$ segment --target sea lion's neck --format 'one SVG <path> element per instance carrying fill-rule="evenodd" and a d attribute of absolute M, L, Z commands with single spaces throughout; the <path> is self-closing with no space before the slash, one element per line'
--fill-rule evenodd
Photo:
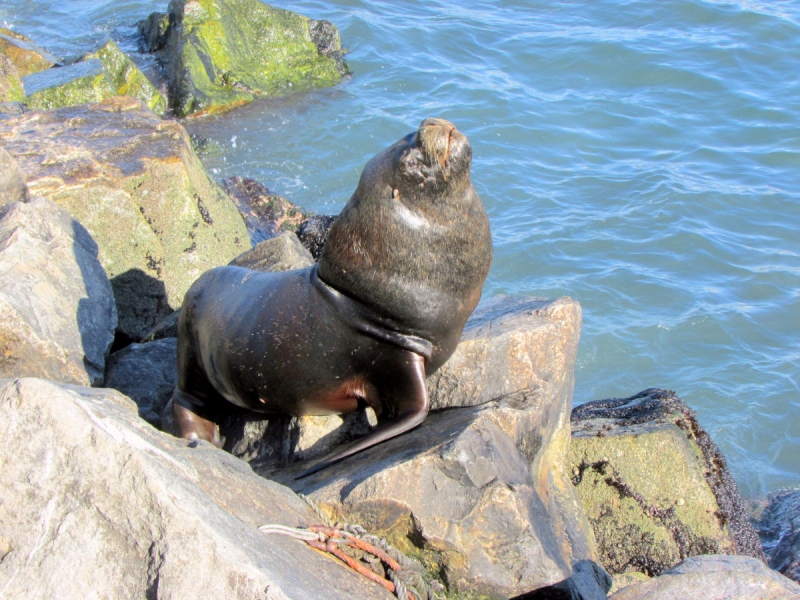
<path fill-rule="evenodd" d="M 310 277 L 316 291 L 336 310 L 339 317 L 352 328 L 368 336 L 413 352 L 422 356 L 427 360 L 431 359 L 434 349 L 434 345 L 431 341 L 410 332 L 403 324 L 398 322 L 391 317 L 372 308 L 366 304 L 343 293 L 327 283 L 319 276 L 318 267 L 314 266 L 311 271 Z"/>

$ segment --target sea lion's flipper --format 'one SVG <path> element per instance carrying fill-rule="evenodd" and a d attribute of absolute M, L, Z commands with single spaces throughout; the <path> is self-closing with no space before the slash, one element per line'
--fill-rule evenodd
<path fill-rule="evenodd" d="M 218 447 L 223 447 L 216 424 L 202 415 L 202 409 L 203 403 L 194 396 L 181 390 L 176 386 L 173 393 L 173 413 L 177 437 L 191 440 L 202 439 L 210 442 Z"/>
<path fill-rule="evenodd" d="M 419 425 L 427 416 L 429 409 L 429 401 L 426 385 L 425 360 L 421 355 L 411 352 L 404 352 L 402 363 L 394 368 L 391 375 L 387 374 L 389 386 L 381 386 L 387 388 L 391 397 L 385 399 L 384 403 L 396 407 L 396 417 L 381 424 L 372 432 L 348 448 L 326 459 L 297 475 L 294 479 L 301 479 L 328 467 L 346 458 L 403 433 Z"/>

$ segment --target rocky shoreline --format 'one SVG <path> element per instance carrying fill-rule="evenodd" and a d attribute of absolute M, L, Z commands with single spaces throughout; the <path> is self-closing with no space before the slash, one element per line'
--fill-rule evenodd
<path fill-rule="evenodd" d="M 341 417 L 270 418 L 238 409 L 221 426 L 226 451 L 170 436 L 170 396 L 176 380 L 176 316 L 186 289 L 207 268 L 230 263 L 258 270 L 289 270 L 314 264 L 333 217 L 312 216 L 249 179 L 213 180 L 202 166 L 182 125 L 170 116 L 198 116 L 232 108 L 256 97 L 335 83 L 348 72 L 335 26 L 247 0 L 177 0 L 139 24 L 143 51 L 155 53 L 167 77 L 166 89 L 153 85 L 112 41 L 68 65 L 11 30 L 0 30 L 0 408 L 4 443 L 0 444 L 0 593 L 13 597 L 390 598 L 389 591 L 300 540 L 258 530 L 264 524 L 297 532 L 326 520 L 357 524 L 403 553 L 423 598 L 794 598 L 800 591 L 800 491 L 774 493 L 754 523 L 748 515 L 721 452 L 675 393 L 651 388 L 628 398 L 591 402 L 572 409 L 573 376 L 582 318 L 580 304 L 569 298 L 492 298 L 473 313 L 455 355 L 427 381 L 433 410 L 421 427 L 303 480 L 292 477 L 337 447 L 367 433 L 376 421 L 369 410 Z M 358 551 L 354 559 L 387 577 L 393 568 Z M 246 40 L 247 61 L 231 48 L 231 34 Z M 273 25 L 281 34 L 263 35 Z"/>

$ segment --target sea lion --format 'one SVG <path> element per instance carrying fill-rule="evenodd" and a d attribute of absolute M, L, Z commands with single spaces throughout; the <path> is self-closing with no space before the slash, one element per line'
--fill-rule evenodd
<path fill-rule="evenodd" d="M 300 270 L 268 274 L 235 267 L 220 267 L 204 273 L 186 293 L 178 326 L 178 382 L 172 399 L 177 435 L 188 439 L 201 438 L 220 445 L 215 421 L 226 401 L 255 411 L 285 415 L 319 415 L 350 412 L 361 406 L 372 406 L 380 421 L 374 431 L 301 475 L 307 475 L 419 425 L 428 413 L 429 405 L 425 379 L 448 359 L 457 346 L 464 324 L 479 300 L 493 255 L 488 217 L 470 179 L 471 149 L 468 139 L 449 122 L 439 119 L 425 119 L 417 130 L 373 157 L 363 169 L 357 189 L 331 228 L 318 265 Z"/>

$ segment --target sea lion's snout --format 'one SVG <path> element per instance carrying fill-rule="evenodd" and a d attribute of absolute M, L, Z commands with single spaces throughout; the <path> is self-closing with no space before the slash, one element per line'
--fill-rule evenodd
<path fill-rule="evenodd" d="M 469 143 L 466 137 L 451 123 L 443 119 L 435 118 L 428 118 L 422 121 L 417 134 L 419 146 L 423 154 L 431 166 L 438 165 L 446 178 L 454 162 L 469 154 L 465 149 L 469 149 Z"/>

